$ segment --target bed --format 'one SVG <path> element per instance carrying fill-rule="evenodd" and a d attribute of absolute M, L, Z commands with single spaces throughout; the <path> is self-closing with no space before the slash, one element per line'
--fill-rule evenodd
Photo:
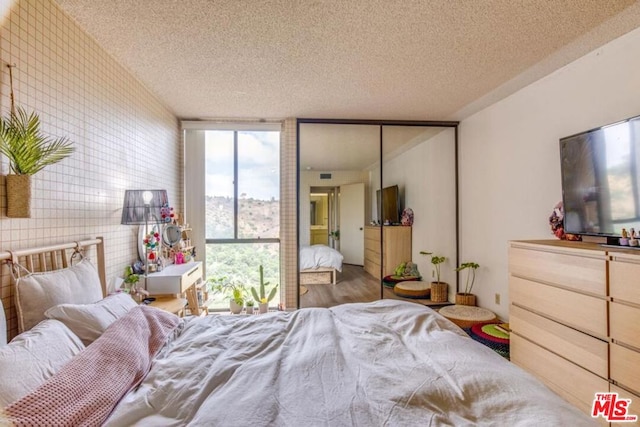
<path fill-rule="evenodd" d="M 75 325 L 63 316 L 44 319 L 0 349 L 0 387 L 7 388 L 12 371 L 21 370 L 19 378 L 39 379 L 15 401 L 4 402 L 4 417 L 19 425 L 57 424 L 122 426 L 245 425 L 335 426 L 350 425 L 593 425 L 593 420 L 560 398 L 527 373 L 465 335 L 463 331 L 431 309 L 409 302 L 390 300 L 254 315 L 215 315 L 182 319 L 153 307 L 133 305 L 122 293 L 88 304 L 62 304 L 46 309 L 64 313 L 59 306 L 82 311 L 86 317 L 101 312 L 115 318 L 107 325 L 87 330 L 88 320 Z M 14 357 L 9 368 L 2 363 L 8 352 Z M 49 371 L 34 375 L 41 363 Z M 0 403 L 6 396 L 6 390 L 0 390 Z"/>
<path fill-rule="evenodd" d="M 300 262 L 300 284 L 306 285 L 309 284 L 337 284 L 337 273 L 342 271 L 343 256 L 340 252 L 328 246 L 317 244 L 319 245 L 304 246 L 300 247 L 300 254 L 299 258 Z"/>

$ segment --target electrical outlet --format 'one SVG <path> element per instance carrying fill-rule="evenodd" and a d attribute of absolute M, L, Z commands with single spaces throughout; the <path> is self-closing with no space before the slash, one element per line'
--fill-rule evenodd
<path fill-rule="evenodd" d="M 495 295 L 495 304 L 500 305 L 500 295 L 501 294 L 497 293 Z"/>

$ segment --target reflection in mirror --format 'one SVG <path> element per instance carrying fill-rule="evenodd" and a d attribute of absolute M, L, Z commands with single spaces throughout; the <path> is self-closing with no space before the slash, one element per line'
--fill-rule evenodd
<path fill-rule="evenodd" d="M 433 268 L 430 257 L 420 255 L 421 251 L 431 252 L 446 259 L 440 266 L 441 274 L 440 281 L 447 284 L 439 304 L 454 300 L 457 284 L 457 231 L 456 122 L 450 122 L 402 122 L 363 122 L 359 124 L 304 122 L 299 122 L 299 181 L 300 307 L 327 307 L 348 302 L 365 302 L 383 298 L 410 298 L 416 302 L 431 305 L 436 302 L 429 299 Z M 394 284 L 401 282 L 412 282 L 410 292 L 395 292 Z M 339 260 L 336 265 L 330 265 L 332 257 Z"/>
<path fill-rule="evenodd" d="M 424 304 L 432 304 L 430 296 L 434 268 L 430 256 L 420 255 L 422 250 L 447 259 L 440 266 L 441 276 L 439 281 L 447 283 L 449 301 L 454 301 L 458 277 L 455 272 L 457 257 L 456 192 L 455 127 L 396 126 L 385 125 L 382 129 L 382 168 L 376 168 L 371 172 L 372 203 L 369 208 L 373 224 L 388 224 L 383 227 L 382 260 L 383 277 L 394 276 L 383 281 L 383 297 L 388 298 L 408 298 Z M 394 291 L 396 281 L 413 281 L 420 282 L 402 286 Z M 412 269 L 411 263 L 418 269 Z"/>
<path fill-rule="evenodd" d="M 363 270 L 365 259 L 364 242 L 365 238 L 364 227 L 368 220 L 366 207 L 371 205 L 370 172 L 379 163 L 380 149 L 380 126 L 374 125 L 312 123 L 299 123 L 299 217 L 300 307 L 328 307 L 343 303 L 372 301 L 380 298 L 380 281 Z"/>

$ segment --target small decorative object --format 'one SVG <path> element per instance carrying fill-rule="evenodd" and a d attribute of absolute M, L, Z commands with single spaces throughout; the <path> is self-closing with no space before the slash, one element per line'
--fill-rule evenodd
<path fill-rule="evenodd" d="M 264 279 L 263 267 L 261 264 L 259 267 L 259 278 L 260 280 L 259 295 L 257 290 L 252 286 L 251 291 L 253 297 L 255 301 L 259 303 L 259 311 L 261 314 L 268 312 L 268 303 L 275 297 L 277 290 L 278 285 L 276 284 L 271 290 L 267 296 L 266 292 L 266 288 L 269 284 L 269 282 L 265 282 Z"/>
<path fill-rule="evenodd" d="M 630 231 L 629 246 L 633 247 L 637 247 L 639 244 L 636 233 L 634 228 L 631 228 Z"/>
<path fill-rule="evenodd" d="M 335 240 L 338 241 L 340 238 L 340 230 L 338 229 L 335 230 L 329 233 L 329 236 Z"/>
<path fill-rule="evenodd" d="M 406 226 L 412 226 L 414 221 L 414 214 L 412 209 L 407 207 L 403 211 L 401 217 L 401 225 Z"/>
<path fill-rule="evenodd" d="M 629 244 L 629 235 L 626 229 L 624 228 L 622 228 L 621 232 L 621 236 L 622 236 L 619 240 L 619 244 L 622 246 L 628 246 Z"/>
<path fill-rule="evenodd" d="M 160 211 L 161 217 L 161 222 L 168 223 L 172 222 L 175 216 L 173 207 L 170 207 L 168 203 L 166 203 L 161 207 Z"/>
<path fill-rule="evenodd" d="M 581 236 L 564 232 L 564 226 L 563 221 L 564 215 L 563 202 L 561 201 L 556 204 L 550 217 L 549 218 L 549 222 L 552 233 L 558 238 L 562 240 L 577 241 L 581 241 Z"/>
<path fill-rule="evenodd" d="M 184 254 L 181 252 L 176 252 L 174 258 L 174 263 L 177 264 L 183 264 L 184 262 Z"/>
<path fill-rule="evenodd" d="M 5 118 L 0 118 L 0 152 L 8 158 L 11 174 L 6 175 L 7 207 L 7 216 L 15 218 L 30 218 L 31 176 L 40 171 L 45 167 L 59 162 L 72 154 L 74 150 L 71 143 L 66 137 L 55 139 L 45 136 L 41 133 L 39 116 L 34 112 L 28 113 L 23 109 L 14 105 L 13 81 L 12 71 L 16 64 L 8 64 L 9 69 L 11 110 L 9 116 Z"/>
<path fill-rule="evenodd" d="M 475 273 L 477 268 L 479 268 L 479 264 L 472 262 L 467 262 L 460 265 L 459 267 L 454 270 L 458 272 L 463 270 L 467 270 L 467 274 L 464 292 L 456 294 L 456 304 L 461 305 L 476 306 L 476 297 L 471 293 L 475 280 Z"/>

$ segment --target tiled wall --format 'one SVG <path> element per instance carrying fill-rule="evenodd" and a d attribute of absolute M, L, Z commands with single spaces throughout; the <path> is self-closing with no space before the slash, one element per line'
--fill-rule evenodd
<path fill-rule="evenodd" d="M 44 133 L 57 137 L 67 136 L 77 149 L 71 157 L 36 174 L 32 183 L 32 210 L 30 219 L 6 218 L 6 191 L 4 177 L 9 171 L 7 159 L 2 156 L 0 167 L 0 251 L 39 246 L 99 236 L 105 237 L 107 278 L 120 276 L 125 265 L 136 259 L 136 226 L 119 225 L 124 189 L 167 188 L 171 205 L 182 210 L 182 145 L 177 118 L 146 89 L 137 79 L 115 61 L 50 0 L 19 0 L 13 4 L 0 29 L 0 112 L 5 116 L 10 109 L 8 64 L 15 64 L 13 71 L 16 103 L 30 111 L 35 110 L 40 116 Z M 16 332 L 16 321 L 13 303 L 13 291 L 7 267 L 3 265 L 0 271 L 0 293 L 8 321 L 10 339 Z"/>
<path fill-rule="evenodd" d="M 281 196 L 280 221 L 281 243 L 280 247 L 281 255 L 281 274 L 285 290 L 284 303 L 287 310 L 297 309 L 298 291 L 298 260 L 297 237 L 297 142 L 296 119 L 290 118 L 284 120 L 281 135 Z"/>

